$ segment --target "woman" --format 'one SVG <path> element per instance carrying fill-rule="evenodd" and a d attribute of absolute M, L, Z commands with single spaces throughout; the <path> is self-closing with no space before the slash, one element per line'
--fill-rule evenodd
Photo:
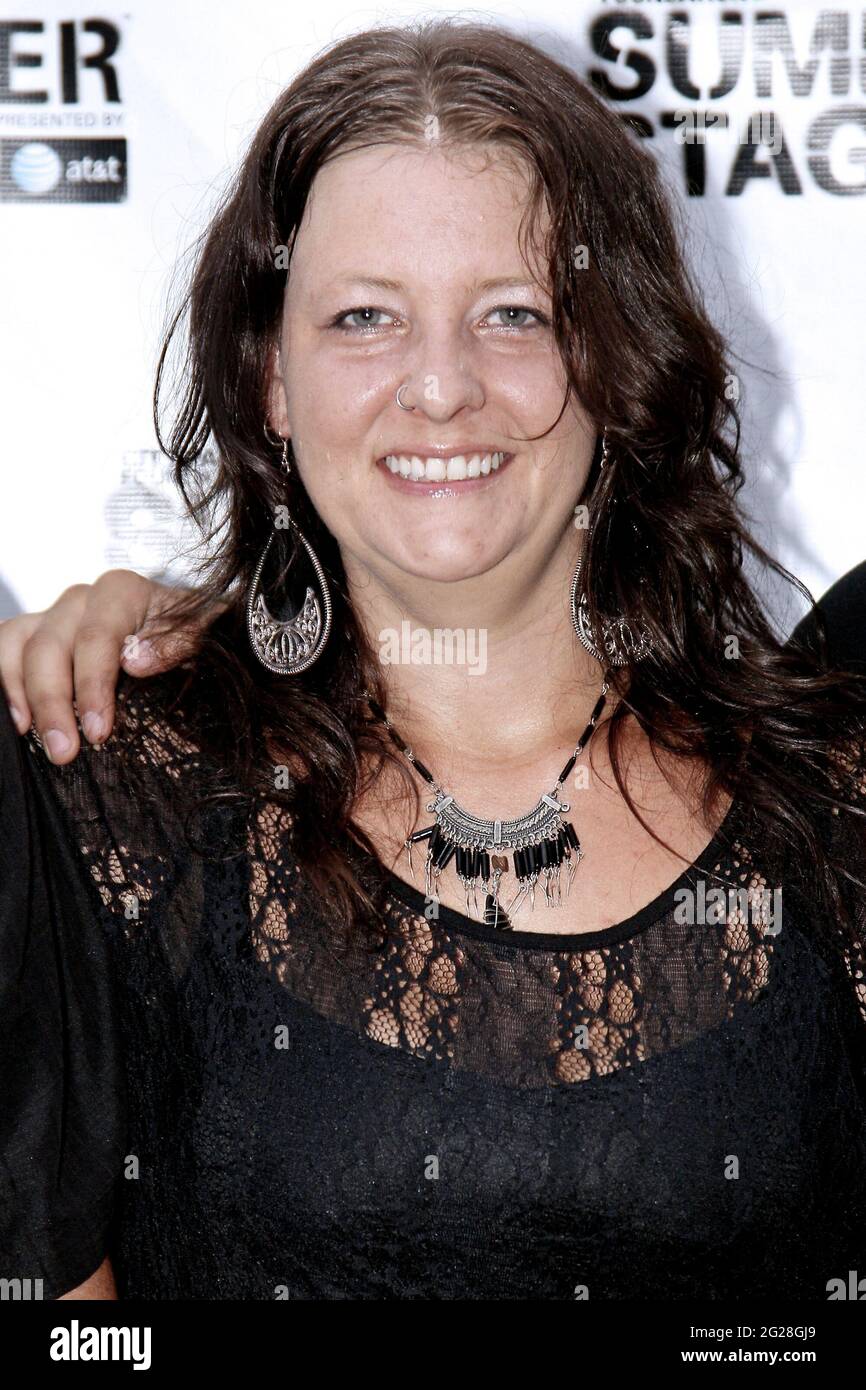
<path fill-rule="evenodd" d="M 28 618 L 7 634 L 7 654 L 28 635 L 22 681 L 7 655 L 7 690 L 23 725 L 41 707 L 27 771 L 38 797 L 58 798 L 93 885 L 114 984 L 127 1111 L 115 1138 L 125 1166 L 110 1211 L 99 1182 L 96 1218 L 121 1298 L 820 1298 L 866 1256 L 866 997 L 861 933 L 866 702 L 862 679 L 831 666 L 824 651 L 777 640 L 743 571 L 745 551 L 797 584 L 749 535 L 735 501 L 743 479 L 724 348 L 689 281 L 651 157 L 584 85 L 540 51 L 495 28 L 442 21 L 346 38 L 317 59 L 273 104 L 201 248 L 191 286 L 183 387 L 168 430 L 161 387 L 183 315 L 174 318 L 160 361 L 155 402 L 160 436 L 211 544 L 201 586 L 163 614 L 162 631 L 203 634 L 193 654 L 157 678 L 122 681 L 116 714 L 96 677 L 76 687 L 86 742 L 62 738 L 71 671 L 46 702 L 39 681 L 57 638 Z M 91 645 L 130 630 L 127 578 L 99 583 Z M 45 1237 L 52 1297 L 74 1288 L 86 1258 Z M 219 461 L 210 476 L 201 455 L 212 435 Z"/>

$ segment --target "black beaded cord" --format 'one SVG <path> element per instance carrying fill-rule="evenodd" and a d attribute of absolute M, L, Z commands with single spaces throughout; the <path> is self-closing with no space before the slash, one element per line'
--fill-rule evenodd
<path fill-rule="evenodd" d="M 427 863 L 440 873 L 453 858 L 458 875 L 465 884 L 479 878 L 482 884 L 489 882 L 492 861 L 488 851 L 449 843 L 437 822 L 408 836 L 407 846 L 429 839 Z M 521 887 L 509 907 L 510 911 L 520 894 L 530 887 L 534 896 L 534 884 L 543 868 L 558 866 L 574 852 L 580 857 L 580 842 L 571 823 L 564 821 L 555 839 L 512 849 L 513 866 Z M 391 739 L 427 784 L 442 795 L 446 794 L 431 773 L 399 735 L 379 702 L 366 689 L 362 692 L 377 720 L 385 726 Z M 587 725 L 553 787 L 554 795 L 569 775 L 593 731 L 605 705 L 611 669 L 604 671 L 602 692 L 594 707 Z M 487 892 L 484 916 L 484 922 L 508 931 L 512 925 L 507 912 L 499 906 L 498 897 Z"/>

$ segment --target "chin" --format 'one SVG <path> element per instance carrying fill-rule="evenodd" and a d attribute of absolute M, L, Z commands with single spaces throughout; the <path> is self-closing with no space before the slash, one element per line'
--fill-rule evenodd
<path fill-rule="evenodd" d="M 394 567 L 411 577 L 433 583 L 457 583 L 477 578 L 489 572 L 508 552 L 508 548 L 492 550 L 487 544 L 480 555 L 477 543 L 462 551 L 451 548 L 444 554 L 430 553 L 429 537 L 424 537 L 423 544 L 426 548 L 426 553 L 422 553 L 422 543 L 419 538 L 419 549 L 410 548 L 399 553 L 394 553 L 383 548 L 380 552 Z"/>

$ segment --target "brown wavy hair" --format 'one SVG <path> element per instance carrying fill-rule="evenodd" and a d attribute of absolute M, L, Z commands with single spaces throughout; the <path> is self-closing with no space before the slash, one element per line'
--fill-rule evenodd
<path fill-rule="evenodd" d="M 726 351 L 683 261 L 674 220 L 652 156 L 616 113 L 566 67 L 498 26 L 438 19 L 363 32 L 330 45 L 277 97 L 258 129 L 194 253 L 194 266 L 160 353 L 154 401 L 157 434 L 205 542 L 199 585 L 176 606 L 171 623 L 203 619 L 217 600 L 226 604 L 177 690 L 195 694 L 198 733 L 222 773 L 212 796 L 265 796 L 292 811 L 294 853 L 316 887 L 353 920 L 376 901 L 344 853 L 348 842 L 376 851 L 350 817 L 362 781 L 361 753 L 371 754 L 376 777 L 385 758 L 396 760 L 417 797 L 418 783 L 360 699 L 365 684 L 383 701 L 382 672 L 354 617 L 337 544 L 314 510 L 294 468 L 288 486 L 266 432 L 266 364 L 279 335 L 287 270 L 275 267 L 277 248 L 291 245 L 315 176 L 327 161 L 354 148 L 386 142 L 423 146 L 426 120 L 434 114 L 446 146 L 494 145 L 523 161 L 533 180 L 523 231 L 542 249 L 553 305 L 553 328 L 569 385 L 610 442 L 611 465 L 600 472 L 596 455 L 584 494 L 594 519 L 585 547 L 584 581 L 595 631 L 605 614 L 640 615 L 656 645 L 647 660 L 614 673 L 618 704 L 608 726 L 615 780 L 635 816 L 663 844 L 632 802 L 619 765 L 623 721 L 632 714 L 657 748 L 705 760 L 711 768 L 702 799 L 708 826 L 723 790 L 769 818 L 779 838 L 828 891 L 827 911 L 845 913 L 835 867 L 826 856 L 820 810 L 854 807 L 833 756 L 843 730 L 855 741 L 866 727 L 865 678 L 830 668 L 818 609 L 815 650 L 784 643 L 774 633 L 744 573 L 747 553 L 813 601 L 809 591 L 752 538 L 736 501 L 745 478 L 738 458 L 740 426 Z M 245 625 L 245 597 L 277 507 L 285 502 L 316 550 L 332 582 L 333 631 L 323 656 L 299 678 L 271 676 L 251 653 Z M 274 762 L 292 769 L 288 789 L 274 789 Z M 293 560 L 289 532 L 278 532 L 285 567 Z M 578 268 L 573 251 L 587 247 L 586 268 Z M 549 215 L 548 234 L 540 239 L 539 213 Z M 739 646 L 736 660 L 724 645 L 733 637 Z"/>

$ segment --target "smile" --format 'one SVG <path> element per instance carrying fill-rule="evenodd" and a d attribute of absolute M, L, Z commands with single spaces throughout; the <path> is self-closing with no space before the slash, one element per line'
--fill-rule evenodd
<path fill-rule="evenodd" d="M 378 461 L 392 474 L 413 482 L 456 482 L 485 477 L 498 471 L 511 459 L 512 455 L 502 451 L 486 453 L 456 454 L 450 457 L 391 454 Z"/>
<path fill-rule="evenodd" d="M 509 456 L 504 453 L 457 453 L 448 459 L 423 459 L 415 453 L 408 455 L 404 453 L 389 453 L 385 458 L 385 463 L 391 473 L 399 473 L 401 478 L 410 478 L 415 482 L 459 482 L 465 478 L 479 478 L 488 473 L 495 473 Z"/>

